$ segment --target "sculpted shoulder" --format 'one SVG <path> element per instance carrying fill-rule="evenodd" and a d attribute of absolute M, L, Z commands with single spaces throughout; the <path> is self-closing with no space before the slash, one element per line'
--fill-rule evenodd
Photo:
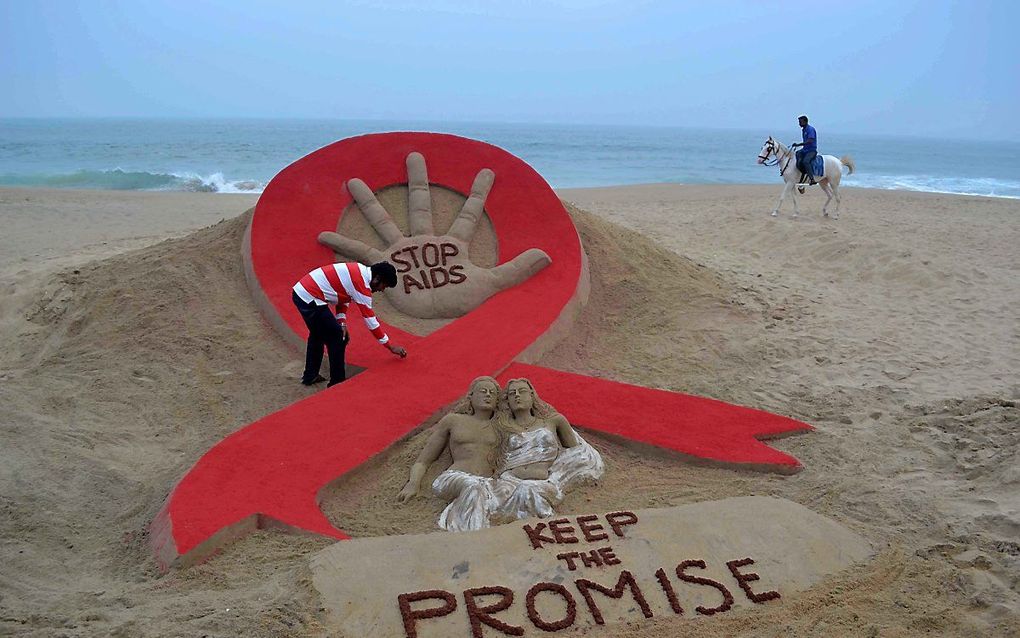
<path fill-rule="evenodd" d="M 570 428 L 570 422 L 561 414 L 557 412 L 549 417 L 549 421 L 553 426 L 558 427 L 565 426 Z"/>

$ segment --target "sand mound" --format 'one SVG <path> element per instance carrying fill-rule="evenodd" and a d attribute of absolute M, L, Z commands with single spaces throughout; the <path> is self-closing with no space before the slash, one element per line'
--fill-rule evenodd
<path fill-rule="evenodd" d="M 7 319 L 0 400 L 0 420 L 4 425 L 4 475 L 2 533 L 6 545 L 3 575 L 3 621 L 16 631 L 22 622 L 33 628 L 71 628 L 101 635 L 119 628 L 125 635 L 164 634 L 177 618 L 195 618 L 234 606 L 250 592 L 227 590 L 209 597 L 218 577 L 196 590 L 175 588 L 178 579 L 202 578 L 195 573 L 156 580 L 144 533 L 172 485 L 204 451 L 232 431 L 303 396 L 293 382 L 295 358 L 254 311 L 244 282 L 238 245 L 248 216 L 241 216 L 189 236 L 48 277 L 6 282 L 4 298 L 16 300 L 21 314 Z M 272 600 L 283 592 L 257 585 L 251 599 Z M 152 588 L 168 588 L 175 593 L 153 596 Z M 150 622 L 156 617 L 167 623 L 162 631 Z"/>
<path fill-rule="evenodd" d="M 305 635 L 319 633 L 322 611 L 308 584 L 307 555 L 328 545 L 324 539 L 264 532 L 251 535 L 200 567 L 160 576 L 148 552 L 144 531 L 170 489 L 199 456 L 226 434 L 311 392 L 296 383 L 302 361 L 257 315 L 245 285 L 239 250 L 247 214 L 184 237 L 46 277 L 10 278 L 0 282 L 0 421 L 4 443 L 0 495 L 0 535 L 4 540 L 4 568 L 0 573 L 0 633 L 103 635 Z M 904 407 L 878 388 L 846 393 L 840 398 L 776 386 L 768 378 L 773 365 L 798 358 L 796 341 L 769 342 L 767 326 L 809 314 L 808 304 L 739 282 L 613 224 L 572 209 L 592 263 L 592 299 L 572 334 L 540 362 L 550 367 L 700 394 L 797 416 L 821 427 L 818 432 L 777 444 L 804 461 L 808 470 L 790 478 L 692 466 L 665 454 L 649 455 L 591 435 L 612 472 L 627 479 L 572 493 L 561 509 L 654 507 L 739 495 L 776 495 L 796 501 L 847 525 L 887 550 L 865 569 L 815 587 L 762 614 L 695 623 L 702 635 L 758 635 L 765 621 L 785 635 L 911 635 L 925 631 L 947 635 L 1016 629 L 1017 533 L 1015 457 L 984 455 L 984 442 L 1016 449 L 1017 405 L 998 396 Z M 419 532 L 431 530 L 440 503 L 422 498 L 399 510 L 393 500 L 426 436 L 422 431 L 390 449 L 366 468 L 327 490 L 323 509 L 355 536 Z M 972 521 L 961 471 L 1001 497 L 999 515 Z M 839 423 L 846 410 L 862 411 L 881 404 L 883 430 Z M 673 635 L 677 626 L 654 623 L 619 635 Z"/>

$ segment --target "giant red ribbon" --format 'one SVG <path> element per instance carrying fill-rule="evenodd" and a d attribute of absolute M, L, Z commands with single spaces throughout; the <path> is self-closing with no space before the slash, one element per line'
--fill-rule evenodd
<path fill-rule="evenodd" d="M 309 270 L 335 259 L 331 251 L 315 242 L 319 232 L 334 229 L 351 198 L 343 184 L 359 176 L 374 190 L 406 182 L 405 157 L 414 150 L 426 156 L 431 182 L 465 194 L 480 168 L 492 168 L 497 178 L 485 206 L 498 237 L 500 264 L 529 248 L 542 248 L 553 263 L 525 283 L 493 296 L 476 309 L 423 339 L 386 326 L 394 342 L 408 346 L 409 357 L 400 361 L 377 344 L 360 322 L 354 321 L 348 360 L 366 371 L 238 430 L 203 455 L 173 490 L 152 526 L 151 542 L 161 565 L 198 561 L 230 539 L 258 527 L 274 524 L 346 539 L 325 517 L 317 504 L 320 490 L 423 424 L 464 393 L 471 380 L 480 375 L 523 376 L 530 377 L 541 395 L 576 425 L 713 461 L 790 471 L 800 468 L 796 459 L 762 444 L 758 439 L 811 428 L 805 424 L 782 416 L 693 396 L 633 386 L 513 362 L 554 326 L 567 326 L 582 277 L 584 256 L 575 227 L 555 193 L 531 167 L 503 150 L 481 142 L 448 135 L 417 133 L 391 133 L 350 138 L 320 149 L 290 165 L 272 180 L 258 202 L 245 243 L 249 283 L 271 322 L 296 342 L 308 333 L 290 299 L 292 284 Z"/>

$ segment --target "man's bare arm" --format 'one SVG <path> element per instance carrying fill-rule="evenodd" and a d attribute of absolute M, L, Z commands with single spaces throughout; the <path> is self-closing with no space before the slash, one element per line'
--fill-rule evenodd
<path fill-rule="evenodd" d="M 447 446 L 450 432 L 450 420 L 445 416 L 437 425 L 435 431 L 430 437 L 411 469 L 408 481 L 398 495 L 398 501 L 402 503 L 407 501 L 418 493 L 421 480 L 433 462 L 437 460 Z"/>

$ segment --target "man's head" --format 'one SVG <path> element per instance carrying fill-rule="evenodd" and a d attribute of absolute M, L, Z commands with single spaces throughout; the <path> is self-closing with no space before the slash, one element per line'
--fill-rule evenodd
<path fill-rule="evenodd" d="M 495 379 L 491 377 L 479 377 L 473 381 L 469 395 L 470 399 L 471 413 L 476 414 L 482 412 L 493 412 L 497 407 L 500 389 Z"/>
<path fill-rule="evenodd" d="M 500 387 L 496 379 L 490 376 L 481 376 L 473 380 L 466 394 L 454 404 L 451 410 L 453 413 L 474 415 L 483 412 L 494 413 L 499 406 L 500 394 Z"/>
<path fill-rule="evenodd" d="M 371 274 L 370 289 L 374 292 L 379 292 L 387 288 L 391 288 L 397 286 L 397 276 L 395 267 L 389 262 L 383 261 L 371 265 Z"/>
<path fill-rule="evenodd" d="M 808 121 L 808 116 L 804 115 L 800 115 L 798 118 L 798 122 L 801 127 L 803 127 L 807 125 L 809 120 Z"/>

